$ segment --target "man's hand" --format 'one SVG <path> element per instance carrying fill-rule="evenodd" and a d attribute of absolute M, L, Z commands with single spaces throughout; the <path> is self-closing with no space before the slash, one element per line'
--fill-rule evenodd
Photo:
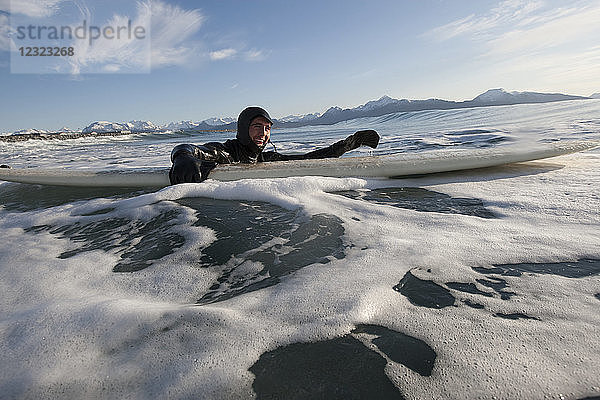
<path fill-rule="evenodd" d="M 344 140 L 347 151 L 353 150 L 363 145 L 368 146 L 375 149 L 378 145 L 380 137 L 378 133 L 374 130 L 361 130 L 363 131 L 358 131 Z"/>
<path fill-rule="evenodd" d="M 215 168 L 217 164 L 213 162 L 205 161 L 196 159 L 194 156 L 186 152 L 180 152 L 173 160 L 173 164 L 169 172 L 170 184 L 191 183 L 201 182 L 207 179 L 210 172 Z"/>

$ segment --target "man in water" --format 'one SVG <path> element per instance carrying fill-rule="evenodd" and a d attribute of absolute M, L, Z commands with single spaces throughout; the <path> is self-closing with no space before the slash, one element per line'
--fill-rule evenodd
<path fill-rule="evenodd" d="M 171 154 L 172 166 L 169 175 L 171 184 L 201 182 L 207 179 L 211 170 L 218 164 L 241 163 L 247 163 L 340 157 L 344 153 L 364 145 L 376 148 L 379 141 L 379 136 L 375 130 L 358 131 L 344 140 L 339 141 L 328 147 L 309 152 L 305 154 L 289 155 L 281 154 L 275 151 L 263 151 L 265 147 L 270 141 L 270 133 L 273 122 L 267 111 L 259 107 L 248 107 L 240 113 L 237 123 L 237 135 L 235 139 L 228 140 L 224 143 L 212 142 L 201 145 L 182 144 L 175 147 Z"/>

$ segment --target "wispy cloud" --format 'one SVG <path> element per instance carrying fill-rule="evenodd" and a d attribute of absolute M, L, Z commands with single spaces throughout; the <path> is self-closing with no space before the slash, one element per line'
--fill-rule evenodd
<path fill-rule="evenodd" d="M 59 10 L 61 3 L 67 0 L 65 0 L 0 0 L 0 10 L 14 14 L 20 14 L 35 18 L 40 18 L 52 16 Z"/>
<path fill-rule="evenodd" d="M 79 41 L 75 43 L 75 52 L 76 56 L 70 59 L 71 73 L 77 74 L 91 70 L 98 72 L 146 71 L 172 65 L 182 65 L 198 53 L 197 44 L 189 39 L 198 31 L 205 18 L 198 10 L 185 10 L 179 7 L 156 0 L 138 2 L 136 14 L 133 18 L 127 16 L 115 15 L 107 22 L 105 26 L 126 26 L 131 19 L 134 27 L 142 27 L 148 36 L 146 40 L 139 40 L 130 37 L 117 40 L 101 37 L 90 45 L 85 41 Z M 81 7 L 84 18 L 93 19 L 88 9 Z"/>
<path fill-rule="evenodd" d="M 437 41 L 445 41 L 460 36 L 467 36 L 473 39 L 483 39 L 488 38 L 500 29 L 505 29 L 509 26 L 514 26 L 516 22 L 527 20 L 533 21 L 530 15 L 542 8 L 543 4 L 540 0 L 504 0 L 499 5 L 483 15 L 472 14 L 426 32 L 424 36 Z"/>
<path fill-rule="evenodd" d="M 91 7 L 87 7 L 86 0 L 13 0 L 0 0 L 0 10 L 6 10 L 4 14 L 0 11 L 0 51 L 10 51 L 11 45 L 10 30 L 8 14 L 18 14 L 39 22 L 49 16 L 61 16 L 60 12 L 67 8 L 80 14 L 78 20 L 65 23 L 75 30 L 84 20 L 100 27 L 121 27 L 129 24 L 135 27 L 143 27 L 147 35 L 147 40 L 138 40 L 130 37 L 108 38 L 103 35 L 92 41 L 74 39 L 66 45 L 73 46 L 75 55 L 67 59 L 53 60 L 54 64 L 47 67 L 48 71 L 76 74 L 86 73 L 145 72 L 167 66 L 190 65 L 203 61 L 241 60 L 251 62 L 262 61 L 268 57 L 268 51 L 253 48 L 248 50 L 245 44 L 226 45 L 209 52 L 204 49 L 210 45 L 193 38 L 202 26 L 206 18 L 199 9 L 187 9 L 159 0 L 137 0 L 135 10 L 129 14 L 115 12 L 112 17 L 104 21 L 98 21 Z"/>
<path fill-rule="evenodd" d="M 144 71 L 149 71 L 151 67 L 151 53 L 149 40 L 140 40 L 130 37 L 124 37 L 117 39 L 110 39 L 101 36 L 91 44 L 86 40 L 76 40 L 73 44 L 75 56 L 69 58 L 70 73 L 75 74 L 86 72 L 103 72 Z M 137 7 L 137 15 L 133 18 L 126 16 L 115 15 L 103 25 L 113 27 L 126 26 L 131 19 L 133 26 L 142 26 L 146 32 L 151 32 L 151 4 L 147 2 L 138 2 Z M 83 20 L 93 21 L 93 16 L 87 7 L 80 7 Z"/>
<path fill-rule="evenodd" d="M 239 59 L 250 62 L 255 62 L 264 61 L 268 56 L 268 51 L 254 49 L 248 50 L 240 50 L 230 47 L 210 52 L 209 57 L 211 61 L 215 61 Z"/>
<path fill-rule="evenodd" d="M 485 14 L 479 15 L 472 14 L 426 32 L 423 36 L 436 41 L 446 41 L 460 37 L 484 45 L 486 49 L 485 55 L 505 55 L 523 51 L 530 52 L 540 50 L 545 50 L 551 47 L 565 44 L 588 38 L 593 31 L 598 31 L 600 16 L 600 4 L 581 1 L 571 3 L 570 7 L 556 8 L 549 8 L 540 0 L 505 0 Z"/>
<path fill-rule="evenodd" d="M 262 61 L 266 59 L 269 53 L 263 50 L 252 49 L 247 51 L 246 51 L 244 55 L 245 60 L 250 61 Z"/>
<path fill-rule="evenodd" d="M 600 91 L 600 71 L 598 67 L 600 63 L 600 46 L 595 46 L 581 52 L 561 53 L 559 58 L 554 54 L 541 54 L 534 57 L 523 55 L 512 57 L 508 60 L 494 65 L 493 75 L 501 80 L 511 76 L 522 87 L 527 88 L 534 84 L 537 90 L 561 91 L 566 88 L 574 94 L 588 95 L 593 91 Z"/>
<path fill-rule="evenodd" d="M 151 14 L 152 24 L 151 28 L 152 36 L 152 68 L 170 65 L 182 65 L 186 63 L 190 57 L 195 56 L 198 52 L 199 43 L 194 43 L 189 40 L 200 28 L 205 19 L 199 10 L 185 10 L 179 7 L 167 4 L 160 1 L 154 1 L 152 4 L 152 10 Z"/>
<path fill-rule="evenodd" d="M 544 15 L 523 22 L 517 28 L 506 32 L 488 41 L 490 55 L 499 55 L 512 54 L 520 52 L 543 52 L 555 47 L 572 43 L 580 43 L 591 37 L 595 33 L 599 33 L 600 5 L 595 7 L 587 7 L 566 9 Z"/>
<path fill-rule="evenodd" d="M 10 30 L 9 19 L 7 15 L 0 13 L 0 51 L 10 51 L 11 47 L 11 40 L 9 36 Z"/>
<path fill-rule="evenodd" d="M 471 14 L 426 32 L 423 36 L 431 40 L 440 42 L 455 41 L 459 44 L 470 43 L 470 50 L 475 53 L 476 61 L 492 76 L 499 81 L 512 82 L 524 86 L 555 90 L 567 89 L 585 94 L 600 81 L 600 50 L 597 39 L 600 35 L 600 3 L 596 1 L 575 0 L 558 8 L 536 0 L 507 0 L 482 15 Z"/>
<path fill-rule="evenodd" d="M 567 3 L 562 7 L 553 7 L 542 1 L 508 0 L 502 2 L 496 7 L 481 15 L 471 14 L 426 32 L 423 36 L 433 41 L 444 42 L 455 41 L 459 45 L 468 45 L 483 73 L 493 78 L 495 82 L 510 82 L 516 86 L 533 89 L 559 91 L 566 90 L 580 94 L 589 94 L 590 90 L 595 90 L 600 80 L 600 47 L 597 40 L 600 35 L 600 3 L 596 1 L 585 1 L 577 0 Z"/>
<path fill-rule="evenodd" d="M 221 60 L 230 59 L 236 56 L 237 52 L 238 51 L 232 48 L 227 48 L 225 49 L 218 50 L 216 51 L 210 52 L 209 56 L 211 60 L 216 61 Z"/>

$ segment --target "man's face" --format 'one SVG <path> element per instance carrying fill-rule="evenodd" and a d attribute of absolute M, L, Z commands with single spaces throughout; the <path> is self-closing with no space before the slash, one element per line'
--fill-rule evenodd
<path fill-rule="evenodd" d="M 258 147 L 262 147 L 268 143 L 270 137 L 270 133 L 272 124 L 265 118 L 260 116 L 253 119 L 250 124 L 249 129 L 249 134 L 250 138 Z"/>

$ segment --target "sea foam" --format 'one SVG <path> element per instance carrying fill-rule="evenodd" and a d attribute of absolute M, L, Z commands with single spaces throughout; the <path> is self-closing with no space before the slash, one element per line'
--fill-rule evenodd
<path fill-rule="evenodd" d="M 349 179 L 306 177 L 179 185 L 154 192 L 65 193 L 49 188 L 2 183 L 0 262 L 0 351 L 3 355 L 0 379 L 0 393 L 9 398 L 97 397 L 242 398 L 267 395 L 281 385 L 315 394 L 319 384 L 299 385 L 312 370 L 326 376 L 332 386 L 352 389 L 351 372 L 358 370 L 389 383 L 407 399 L 468 398 L 581 398 L 600 394 L 596 371 L 600 370 L 598 328 L 600 238 L 598 150 L 536 162 L 406 179 Z M 344 374 L 326 374 L 329 356 Z M 346 361 L 337 349 L 349 347 L 358 358 Z M 17 204 L 26 192 L 40 201 Z"/>

